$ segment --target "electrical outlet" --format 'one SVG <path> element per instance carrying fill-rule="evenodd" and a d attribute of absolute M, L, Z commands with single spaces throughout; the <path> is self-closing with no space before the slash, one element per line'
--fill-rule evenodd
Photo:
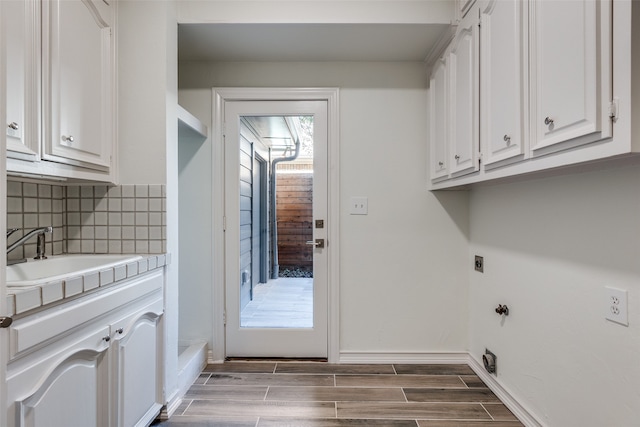
<path fill-rule="evenodd" d="M 622 290 L 610 287 L 605 287 L 606 306 L 605 311 L 605 319 L 618 323 L 622 325 L 628 326 L 627 292 L 626 290 Z"/>

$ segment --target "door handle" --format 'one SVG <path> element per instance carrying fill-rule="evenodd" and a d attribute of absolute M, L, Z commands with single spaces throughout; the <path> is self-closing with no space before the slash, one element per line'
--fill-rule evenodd
<path fill-rule="evenodd" d="M 325 243 L 324 239 L 315 239 L 315 241 L 307 241 L 306 244 L 309 245 L 313 246 L 316 248 L 323 248 L 325 247 Z"/>

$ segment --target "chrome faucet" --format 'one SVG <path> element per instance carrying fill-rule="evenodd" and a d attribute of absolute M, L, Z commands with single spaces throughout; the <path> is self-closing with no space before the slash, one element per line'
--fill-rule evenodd
<path fill-rule="evenodd" d="M 29 232 L 12 244 L 7 246 L 6 253 L 8 254 L 14 250 L 18 247 L 22 245 L 33 236 L 37 235 L 36 255 L 33 259 L 46 259 L 45 250 L 45 233 L 52 233 L 54 229 L 50 226 L 47 226 L 34 229 Z M 18 229 L 12 229 L 7 231 L 7 237 L 15 232 Z"/>

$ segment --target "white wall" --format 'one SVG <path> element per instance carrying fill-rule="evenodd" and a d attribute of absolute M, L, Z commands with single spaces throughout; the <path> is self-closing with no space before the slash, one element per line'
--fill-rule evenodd
<path fill-rule="evenodd" d="M 188 345 L 196 341 L 210 341 L 213 316 L 211 305 L 212 301 L 212 262 L 213 258 L 211 242 L 212 230 L 212 137 L 203 141 L 195 140 L 180 141 L 178 149 L 179 185 L 179 201 L 180 213 L 179 217 L 180 247 L 180 283 L 179 337 L 181 345 Z M 211 130 L 211 121 L 212 101 L 211 90 L 180 90 L 179 95 L 179 104 L 193 114 Z"/>
<path fill-rule="evenodd" d="M 640 228 L 640 166 L 628 167 L 475 189 L 470 192 L 470 259 L 475 254 L 484 255 L 485 274 L 471 272 L 470 291 L 470 351 L 479 360 L 486 347 L 498 356 L 498 379 L 524 406 L 529 408 L 546 426 L 636 426 L 640 417 Z M 606 300 L 604 286 L 629 290 L 629 327 L 605 321 Z M 509 305 L 510 314 L 503 322 L 493 310 L 500 303 Z"/>
<path fill-rule="evenodd" d="M 121 184 L 165 184 L 167 189 L 166 202 L 167 252 L 171 254 L 172 263 L 166 269 L 164 329 L 165 351 L 164 391 L 167 400 L 171 400 L 177 392 L 178 324 L 178 278 L 179 256 L 178 244 L 177 131 L 177 31 L 176 6 L 173 1 L 153 1 L 119 0 L 118 5 L 118 126 L 119 180 Z"/>
<path fill-rule="evenodd" d="M 341 265 L 340 270 L 340 349 L 344 352 L 412 352 L 465 351 L 467 343 L 468 220 L 467 193 L 445 193 L 434 195 L 427 191 L 426 158 L 427 154 L 426 101 L 426 74 L 421 63 L 183 63 L 179 71 L 179 87 L 210 94 L 210 87 L 250 86 L 273 87 L 340 87 L 340 191 L 339 198 L 342 206 L 340 240 Z M 369 196 L 369 216 L 352 216 L 345 212 L 350 196 Z M 212 279 L 203 274 L 199 279 L 203 295 L 208 294 Z M 202 315 L 202 322 L 210 321 L 210 312 L 193 310 L 193 316 Z M 209 176 L 205 166 L 201 165 L 203 176 Z M 192 111 L 198 117 L 204 112 Z"/>
<path fill-rule="evenodd" d="M 179 23 L 233 22 L 278 23 L 450 23 L 454 13 L 455 1 L 449 0 L 299 0 L 179 0 Z"/>
<path fill-rule="evenodd" d="M 118 5 L 118 116 L 119 183 L 124 184 L 162 184 L 166 182 L 166 155 L 165 142 L 167 138 L 166 118 L 167 114 L 167 91 L 172 90 L 167 61 L 173 59 L 174 67 L 178 57 L 170 58 L 167 51 L 168 43 L 176 43 L 169 38 L 166 21 L 168 2 L 162 1 L 156 3 L 141 1 L 121 0 Z"/>

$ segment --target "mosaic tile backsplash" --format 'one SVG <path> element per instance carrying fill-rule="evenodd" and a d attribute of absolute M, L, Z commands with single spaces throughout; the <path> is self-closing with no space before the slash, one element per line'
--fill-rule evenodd
<path fill-rule="evenodd" d="M 83 253 L 110 254 L 158 254 L 166 252 L 166 197 L 164 185 L 81 186 L 75 185 L 66 186 L 16 181 L 7 181 L 7 229 L 18 228 L 16 232 L 7 239 L 8 244 L 17 240 L 31 229 L 50 225 L 54 227 L 52 235 L 46 235 L 46 253 L 54 255 Z M 36 250 L 36 239 L 34 238 L 9 254 L 10 260 L 34 257 Z"/>

